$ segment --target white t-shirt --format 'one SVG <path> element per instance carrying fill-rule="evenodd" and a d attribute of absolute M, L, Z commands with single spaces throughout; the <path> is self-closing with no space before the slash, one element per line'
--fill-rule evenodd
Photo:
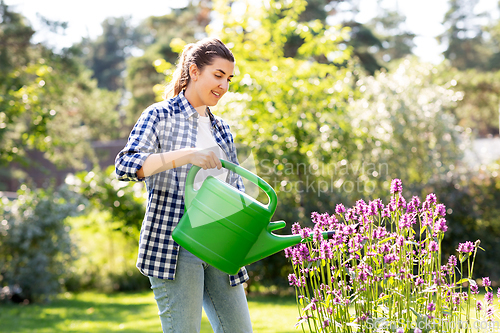
<path fill-rule="evenodd" d="M 212 134 L 210 118 L 208 117 L 201 117 L 201 115 L 198 119 L 198 128 L 196 142 L 196 147 L 206 150 L 212 150 L 216 155 L 220 160 L 220 158 L 228 160 L 226 155 L 224 152 L 216 142 Z M 200 169 L 195 177 L 193 187 L 196 191 L 200 188 L 204 180 L 210 175 L 215 177 L 225 182 L 227 177 L 228 170 L 224 168 L 219 169 L 215 168 L 206 170 Z"/>

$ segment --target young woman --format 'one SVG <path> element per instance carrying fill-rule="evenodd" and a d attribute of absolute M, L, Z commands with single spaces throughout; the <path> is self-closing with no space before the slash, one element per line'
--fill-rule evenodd
<path fill-rule="evenodd" d="M 242 283 L 248 279 L 247 271 L 243 267 L 236 276 L 230 276 L 207 264 L 174 242 L 171 235 L 184 211 L 184 190 L 187 173 L 192 165 L 202 167 L 194 182 L 202 181 L 208 174 L 213 174 L 239 189 L 244 190 L 241 177 L 222 168 L 219 157 L 238 164 L 236 150 L 229 127 L 222 119 L 212 114 L 208 106 L 215 106 L 227 91 L 234 71 L 235 62 L 232 53 L 220 40 L 212 38 L 187 45 L 183 51 L 172 80 L 166 91 L 168 99 L 150 106 L 144 111 L 135 125 L 124 148 L 118 155 L 115 162 L 116 172 L 120 180 L 133 181 L 145 181 L 148 195 L 146 213 L 142 224 L 137 265 L 140 271 L 149 278 L 158 306 L 163 332 L 199 332 L 203 307 L 215 332 L 252 332 L 247 302 Z"/>

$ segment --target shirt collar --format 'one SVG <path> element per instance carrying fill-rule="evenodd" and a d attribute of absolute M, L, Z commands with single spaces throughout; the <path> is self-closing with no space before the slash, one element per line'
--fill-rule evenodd
<path fill-rule="evenodd" d="M 182 113 L 186 119 L 189 118 L 194 115 L 198 115 L 198 113 L 190 103 L 185 97 L 184 95 L 184 91 L 181 91 L 178 95 L 180 100 L 181 108 Z"/>
<path fill-rule="evenodd" d="M 197 117 L 199 116 L 198 113 L 186 98 L 184 94 L 184 90 L 178 94 L 181 104 L 182 113 L 186 119 L 189 118 L 194 115 Z M 212 127 L 219 129 L 220 129 L 218 121 L 214 116 L 212 121 L 211 122 Z"/>

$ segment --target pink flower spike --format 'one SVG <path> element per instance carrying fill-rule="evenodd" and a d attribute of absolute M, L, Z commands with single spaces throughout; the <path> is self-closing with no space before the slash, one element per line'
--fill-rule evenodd
<path fill-rule="evenodd" d="M 391 187 L 390 190 L 391 194 L 400 193 L 402 190 L 402 183 L 400 179 L 393 179 L 391 183 Z"/>

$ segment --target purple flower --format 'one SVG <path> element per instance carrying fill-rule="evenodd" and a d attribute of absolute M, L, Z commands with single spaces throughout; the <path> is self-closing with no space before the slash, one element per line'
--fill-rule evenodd
<path fill-rule="evenodd" d="M 337 204 L 336 207 L 335 211 L 337 214 L 341 214 L 346 212 L 346 210 L 343 204 Z"/>
<path fill-rule="evenodd" d="M 487 317 L 489 321 L 491 321 L 491 317 L 493 317 L 494 311 L 493 307 L 489 306 L 490 307 L 487 307 L 486 313 L 486 317 Z"/>
<path fill-rule="evenodd" d="M 324 320 L 322 327 L 325 328 L 329 326 L 330 324 L 330 323 L 329 319 L 325 319 L 327 320 Z"/>
<path fill-rule="evenodd" d="M 414 333 L 422 333 L 422 330 L 418 328 L 415 328 L 414 331 Z"/>
<path fill-rule="evenodd" d="M 488 305 L 492 305 L 493 303 L 493 293 L 491 292 L 487 292 L 485 295 L 485 300 Z"/>
<path fill-rule="evenodd" d="M 474 285 L 471 285 L 470 289 L 471 289 L 472 294 L 478 294 L 479 292 L 478 286 L 476 284 L 472 284 Z"/>
<path fill-rule="evenodd" d="M 377 250 L 379 254 L 381 254 L 389 252 L 390 248 L 389 244 L 385 243 L 381 245 L 379 245 L 378 250 Z"/>
<path fill-rule="evenodd" d="M 367 281 L 367 280 L 369 276 L 373 276 L 372 271 L 372 267 L 364 263 L 361 263 L 358 267 L 358 274 L 357 279 L 364 282 Z"/>
<path fill-rule="evenodd" d="M 426 212 L 423 217 L 422 220 L 422 225 L 425 226 L 432 226 L 432 224 L 433 220 L 431 215 L 430 214 Z"/>
<path fill-rule="evenodd" d="M 430 205 L 435 204 L 437 200 L 436 195 L 433 193 L 429 193 L 431 194 L 428 194 L 426 198 L 426 202 Z"/>
<path fill-rule="evenodd" d="M 447 231 L 448 228 L 446 224 L 446 220 L 443 218 L 439 218 L 435 223 L 434 228 L 434 232 L 436 233 L 443 232 L 443 233 Z"/>
<path fill-rule="evenodd" d="M 372 238 L 375 239 L 380 239 L 384 238 L 387 234 L 388 233 L 386 229 L 387 228 L 382 227 L 378 227 L 373 229 Z"/>
<path fill-rule="evenodd" d="M 431 301 L 427 306 L 427 310 L 430 312 L 432 312 L 436 309 L 435 304 Z"/>
<path fill-rule="evenodd" d="M 316 225 L 313 230 L 313 241 L 316 242 L 321 242 L 323 239 L 322 230 L 320 228 L 316 227 L 318 225 Z"/>
<path fill-rule="evenodd" d="M 394 254 L 388 254 L 384 256 L 384 263 L 389 264 L 390 264 L 398 260 L 397 256 Z"/>
<path fill-rule="evenodd" d="M 415 286 L 420 286 L 418 285 L 424 284 L 425 281 L 420 277 L 418 277 L 415 281 Z"/>
<path fill-rule="evenodd" d="M 304 275 L 300 277 L 300 279 L 297 278 L 295 274 L 290 274 L 288 275 L 289 285 L 292 286 L 300 287 L 302 286 L 306 286 L 305 279 Z"/>
<path fill-rule="evenodd" d="M 368 207 L 369 205 L 368 216 L 376 215 L 379 210 L 383 208 L 383 204 L 382 204 L 380 199 L 376 199 L 374 200 L 369 202 Z"/>
<path fill-rule="evenodd" d="M 497 291 L 497 298 L 500 298 L 500 288 L 498 288 Z"/>
<path fill-rule="evenodd" d="M 365 202 L 365 201 L 361 199 L 357 201 L 355 207 L 356 213 L 359 215 L 363 215 L 367 213 L 369 209 L 369 207 Z"/>
<path fill-rule="evenodd" d="M 429 244 L 429 250 L 432 252 L 437 252 L 439 250 L 439 246 L 437 242 L 433 241 L 432 240 Z"/>
<path fill-rule="evenodd" d="M 306 244 L 302 243 L 299 243 L 297 247 L 296 255 L 299 262 L 299 263 L 303 263 L 305 261 L 307 262 L 312 260 L 312 258 L 310 256 L 309 250 Z"/>
<path fill-rule="evenodd" d="M 437 204 L 435 208 L 435 213 L 439 215 L 444 217 L 446 214 L 446 208 L 444 204 Z"/>
<path fill-rule="evenodd" d="M 397 210 L 398 206 L 397 207 L 397 202 L 395 197 L 391 197 L 388 207 L 389 209 L 389 211 L 393 212 Z"/>
<path fill-rule="evenodd" d="M 300 234 L 303 240 L 304 239 L 308 238 L 310 237 L 311 229 L 306 227 L 300 230 Z"/>
<path fill-rule="evenodd" d="M 476 309 L 479 311 L 483 310 L 482 309 L 482 303 L 481 301 L 477 301 L 476 305 Z"/>
<path fill-rule="evenodd" d="M 391 215 L 391 213 L 389 212 L 391 212 L 389 207 L 385 207 L 382 212 L 382 217 L 390 217 Z"/>
<path fill-rule="evenodd" d="M 293 223 L 292 228 L 291 227 L 292 234 L 299 234 L 301 229 L 300 224 L 298 222 L 294 222 L 296 223 Z"/>
<path fill-rule="evenodd" d="M 346 213 L 345 216 L 345 220 L 350 221 L 357 221 L 358 219 L 356 215 L 355 209 L 349 208 Z"/>
<path fill-rule="evenodd" d="M 402 236 L 397 236 L 395 242 L 395 243 L 400 249 L 404 244 L 405 238 Z"/>
<path fill-rule="evenodd" d="M 402 215 L 399 221 L 399 227 L 400 229 L 409 228 L 414 224 L 416 223 L 416 221 L 414 216 L 415 215 L 406 213 Z"/>
<path fill-rule="evenodd" d="M 404 329 L 401 327 L 400 327 L 396 329 L 396 333 L 404 333 Z"/>
<path fill-rule="evenodd" d="M 489 277 L 483 277 L 483 286 L 488 287 L 492 286 L 491 285 L 491 282 Z"/>
<path fill-rule="evenodd" d="M 329 242 L 324 240 L 321 242 L 320 249 L 320 256 L 321 258 L 326 260 L 328 259 L 332 259 L 333 257 L 333 253 Z"/>
<path fill-rule="evenodd" d="M 472 242 L 468 241 L 464 242 L 466 243 L 460 243 L 457 249 L 458 252 L 465 253 L 470 253 L 474 251 L 474 245 Z"/>
<path fill-rule="evenodd" d="M 416 212 L 418 209 L 421 203 L 419 198 L 417 196 L 413 196 L 409 204 L 408 203 L 407 209 L 408 213 Z"/>
<path fill-rule="evenodd" d="M 357 234 L 353 236 L 355 237 L 350 238 L 348 244 L 349 249 L 349 253 L 354 253 L 362 249 L 362 240 L 360 235 L 358 234 Z"/>
<path fill-rule="evenodd" d="M 457 264 L 457 258 L 453 255 L 451 255 L 448 259 L 448 264 L 453 267 L 455 267 Z"/>
<path fill-rule="evenodd" d="M 313 223 L 317 223 L 320 217 L 320 214 L 317 212 L 312 212 L 311 215 L 311 219 Z"/>
<path fill-rule="evenodd" d="M 397 207 L 399 208 L 403 207 L 401 208 L 406 208 L 407 204 L 406 201 L 402 195 L 401 194 L 398 198 L 397 203 Z"/>
<path fill-rule="evenodd" d="M 391 187 L 390 190 L 391 194 L 400 193 L 402 190 L 402 183 L 400 179 L 393 179 L 391 183 Z"/>

